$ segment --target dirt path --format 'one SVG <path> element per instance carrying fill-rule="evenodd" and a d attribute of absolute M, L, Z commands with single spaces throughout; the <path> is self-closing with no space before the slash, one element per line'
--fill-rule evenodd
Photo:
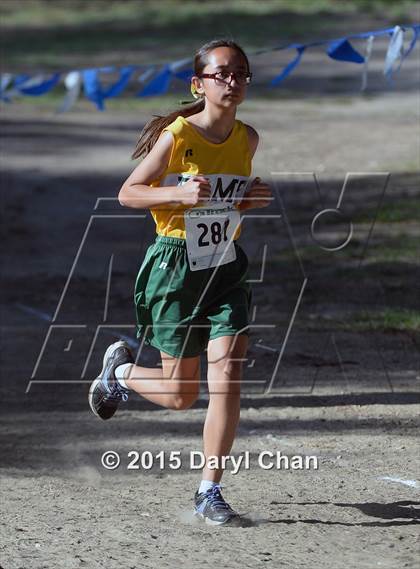
<path fill-rule="evenodd" d="M 7 438 L 3 453 L 5 470 L 2 483 L 8 494 L 3 501 L 1 561 L 4 568 L 79 567 L 171 567 L 181 563 L 185 568 L 219 566 L 226 567 L 322 567 L 326 569 L 415 567 L 415 542 L 418 535 L 419 494 L 417 450 L 418 406 L 387 405 L 319 408 L 250 408 L 242 411 L 240 427 L 232 455 L 250 452 L 250 469 L 241 468 L 236 475 L 227 470 L 224 476 L 225 495 L 243 515 L 243 527 L 213 529 L 194 522 L 191 515 L 192 493 L 200 478 L 199 471 L 190 469 L 190 452 L 201 450 L 201 433 L 205 410 L 200 409 L 177 413 L 164 410 L 123 412 L 111 424 L 102 424 L 86 413 L 28 414 L 18 421 L 10 416 L 2 425 Z M 160 469 L 157 460 L 152 470 L 127 470 L 128 452 L 133 450 L 159 452 L 181 451 L 182 469 Z M 319 470 L 295 470 L 277 469 L 265 470 L 258 466 L 258 457 L 264 450 L 288 456 L 317 456 Z M 100 464 L 101 455 L 110 449 L 122 455 L 120 469 L 107 472 Z"/>

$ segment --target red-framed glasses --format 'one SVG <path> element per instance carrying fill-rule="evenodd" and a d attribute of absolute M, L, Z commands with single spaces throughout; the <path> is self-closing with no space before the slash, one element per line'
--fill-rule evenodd
<path fill-rule="evenodd" d="M 209 78 L 213 79 L 217 85 L 230 85 L 233 76 L 236 82 L 241 85 L 246 85 L 250 83 L 252 78 L 252 73 L 248 72 L 236 72 L 220 71 L 215 73 L 210 74 L 206 73 L 200 75 L 199 78 Z"/>

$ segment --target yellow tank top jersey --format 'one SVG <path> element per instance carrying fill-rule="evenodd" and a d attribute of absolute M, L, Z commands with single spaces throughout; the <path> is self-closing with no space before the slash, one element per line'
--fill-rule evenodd
<path fill-rule="evenodd" d="M 176 120 L 162 130 L 172 132 L 174 139 L 174 143 L 169 163 L 165 171 L 160 178 L 149 184 L 153 187 L 172 186 L 182 186 L 191 176 L 202 174 L 208 178 L 211 185 L 211 200 L 205 204 L 216 202 L 230 203 L 237 207 L 247 188 L 252 168 L 247 129 L 243 122 L 236 118 L 234 127 L 229 136 L 223 143 L 213 143 L 205 139 L 192 124 L 182 116 L 178 116 Z M 186 239 L 184 217 L 184 212 L 192 206 L 179 205 L 171 209 L 150 209 L 152 215 L 156 224 L 156 232 L 160 235 Z M 240 236 L 241 230 L 240 224 L 234 235 L 234 241 Z M 203 207 L 203 202 L 194 207 Z"/>

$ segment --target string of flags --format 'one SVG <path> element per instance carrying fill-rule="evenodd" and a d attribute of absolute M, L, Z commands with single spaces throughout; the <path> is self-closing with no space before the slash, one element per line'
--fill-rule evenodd
<path fill-rule="evenodd" d="M 56 112 L 68 112 L 76 102 L 82 92 L 101 111 L 105 110 L 105 99 L 118 97 L 133 78 L 141 85 L 136 97 L 149 97 L 166 94 L 174 77 L 189 84 L 193 73 L 193 58 L 187 58 L 164 64 L 113 66 L 73 70 L 69 72 L 57 72 L 49 75 L 43 74 L 34 75 L 5 73 L 0 74 L 0 101 L 9 102 L 20 96 L 40 96 L 50 91 L 62 81 L 67 92 Z M 292 43 L 259 50 L 248 55 L 256 56 L 279 50 L 289 50 L 296 53 L 290 62 L 268 84 L 274 88 L 284 81 L 298 66 L 305 52 L 312 47 L 326 45 L 326 54 L 334 60 L 362 64 L 361 92 L 367 89 L 368 65 L 372 54 L 375 37 L 387 35 L 390 37 L 383 69 L 383 73 L 387 82 L 392 83 L 394 74 L 400 69 L 403 62 L 415 46 L 420 28 L 420 24 L 412 24 L 361 33 L 329 40 L 321 40 L 309 43 Z M 351 45 L 351 40 L 366 40 L 365 55 L 360 53 Z M 100 78 L 107 74 L 112 74 L 118 77 L 111 85 L 104 86 Z M 406 38 L 412 33 L 411 40 Z"/>

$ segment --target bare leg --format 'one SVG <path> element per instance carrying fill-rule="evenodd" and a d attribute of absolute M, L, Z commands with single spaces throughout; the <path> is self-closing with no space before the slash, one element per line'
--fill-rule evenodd
<path fill-rule="evenodd" d="M 240 384 L 242 377 L 242 361 L 246 356 L 248 345 L 248 337 L 245 333 L 234 336 L 224 336 L 208 342 L 208 372 L 209 404 L 203 432 L 205 456 L 215 455 L 221 457 L 229 454 L 233 444 L 240 416 Z M 210 469 L 205 465 L 202 474 L 202 479 L 220 482 L 224 469 Z"/>
<path fill-rule="evenodd" d="M 186 409 L 192 405 L 197 399 L 199 394 L 200 374 L 200 356 L 189 358 L 175 358 L 161 351 L 162 363 L 162 368 L 150 368 L 134 365 L 126 371 L 125 385 L 143 397 L 161 406 L 178 410 Z"/>

